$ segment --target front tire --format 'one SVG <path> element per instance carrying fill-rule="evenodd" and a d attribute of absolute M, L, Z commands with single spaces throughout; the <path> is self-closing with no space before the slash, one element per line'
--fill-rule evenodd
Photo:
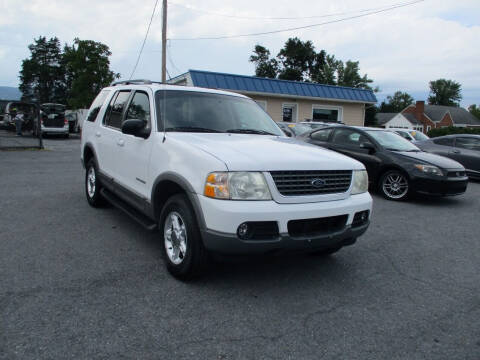
<path fill-rule="evenodd" d="M 92 158 L 86 165 L 85 183 L 85 187 L 86 197 L 89 204 L 93 207 L 101 207 L 105 202 L 100 192 L 102 187 L 98 177 L 98 172 L 97 167 L 95 162 Z"/>
<path fill-rule="evenodd" d="M 163 242 L 162 250 L 168 271 L 175 277 L 182 280 L 187 280 L 199 276 L 204 270 L 208 262 L 208 255 L 207 251 L 204 247 L 194 212 L 187 197 L 182 194 L 172 196 L 166 203 L 159 218 L 159 229 L 161 238 Z"/>
<path fill-rule="evenodd" d="M 404 173 L 398 170 L 391 170 L 384 173 L 381 177 L 378 186 L 380 192 L 386 199 L 396 201 L 401 201 L 407 199 L 409 195 L 410 191 L 410 182 L 408 176 Z"/>

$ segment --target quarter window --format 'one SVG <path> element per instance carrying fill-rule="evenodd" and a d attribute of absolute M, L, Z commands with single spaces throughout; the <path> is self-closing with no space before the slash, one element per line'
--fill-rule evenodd
<path fill-rule="evenodd" d="M 87 119 L 87 121 L 93 122 L 95 121 L 100 110 L 107 96 L 110 92 L 109 90 L 102 90 L 96 97 L 91 105 Z"/>
<path fill-rule="evenodd" d="M 127 101 L 130 95 L 130 90 L 126 91 L 119 91 L 112 99 L 107 110 L 104 122 L 106 126 L 115 128 L 120 129 L 122 125 L 122 119 L 123 111 L 125 107 Z"/>

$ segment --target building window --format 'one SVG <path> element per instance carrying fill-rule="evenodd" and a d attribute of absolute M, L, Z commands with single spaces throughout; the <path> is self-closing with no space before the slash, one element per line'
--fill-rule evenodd
<path fill-rule="evenodd" d="M 312 105 L 312 121 L 333 122 L 342 122 L 342 108 L 340 107 L 329 106 L 317 105 Z"/>
<path fill-rule="evenodd" d="M 297 104 L 283 104 L 282 107 L 282 121 L 287 122 L 297 122 Z"/>
<path fill-rule="evenodd" d="M 267 101 L 263 100 L 253 100 L 266 112 L 267 110 Z"/>
<path fill-rule="evenodd" d="M 431 130 L 431 126 L 429 125 L 427 125 L 427 133 Z"/>

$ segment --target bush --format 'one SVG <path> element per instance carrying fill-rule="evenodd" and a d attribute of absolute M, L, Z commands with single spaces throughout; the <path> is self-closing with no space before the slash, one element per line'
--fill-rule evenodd
<path fill-rule="evenodd" d="M 455 134 L 471 134 L 480 135 L 480 128 L 455 127 L 451 126 L 450 127 L 446 127 L 433 129 L 430 130 L 427 135 L 432 138 L 446 135 Z"/>

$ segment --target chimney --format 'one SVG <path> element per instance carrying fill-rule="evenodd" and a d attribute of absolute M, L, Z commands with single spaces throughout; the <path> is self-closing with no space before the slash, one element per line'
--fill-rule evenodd
<path fill-rule="evenodd" d="M 415 112 L 414 114 L 417 120 L 423 123 L 422 121 L 425 108 L 425 101 L 416 101 Z"/>

